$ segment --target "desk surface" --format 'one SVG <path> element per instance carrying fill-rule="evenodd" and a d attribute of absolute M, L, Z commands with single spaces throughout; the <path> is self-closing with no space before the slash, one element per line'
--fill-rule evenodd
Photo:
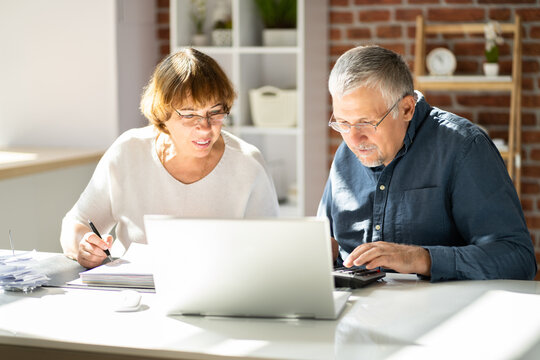
<path fill-rule="evenodd" d="M 52 170 L 64 167 L 77 165 L 99 161 L 104 152 L 103 150 L 89 149 L 63 148 L 0 148 L 0 179 L 10 178 L 12 177 L 26 175 L 39 172 Z"/>
<path fill-rule="evenodd" d="M 142 293 L 142 311 L 130 313 L 113 312 L 113 304 L 119 296 L 115 291 L 56 288 L 43 288 L 29 294 L 7 292 L 0 295 L 0 352 L 11 358 L 31 356 L 66 358 L 90 359 L 163 358 L 200 359 L 248 358 L 297 359 L 438 359 L 442 358 L 477 359 L 539 359 L 540 353 L 540 282 L 499 280 L 495 281 L 467 281 L 432 284 L 410 275 L 389 274 L 385 280 L 354 292 L 342 316 L 337 321 L 259 319 L 182 316 L 163 316 L 154 305 L 155 293 Z M 69 273 L 73 274 L 79 269 L 68 261 Z"/>

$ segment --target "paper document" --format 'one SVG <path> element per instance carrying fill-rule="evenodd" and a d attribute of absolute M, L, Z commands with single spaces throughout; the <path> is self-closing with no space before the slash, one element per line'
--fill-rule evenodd
<path fill-rule="evenodd" d="M 80 279 L 82 283 L 89 286 L 122 287 L 145 288 L 154 289 L 154 284 L 152 272 L 152 261 L 149 247 L 147 245 L 138 243 L 132 243 L 126 252 L 123 257 L 89 270 L 80 273 Z"/>
<path fill-rule="evenodd" d="M 17 254 L 11 253 L 7 255 L 0 255 L 0 289 L 11 291 L 22 291 L 27 292 L 44 285 L 49 279 L 46 275 L 34 270 L 38 263 L 35 258 L 36 252 L 34 249 L 33 251 L 23 252 Z"/>

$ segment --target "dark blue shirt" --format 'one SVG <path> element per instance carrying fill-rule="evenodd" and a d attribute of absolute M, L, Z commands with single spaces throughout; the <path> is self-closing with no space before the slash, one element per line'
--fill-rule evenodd
<path fill-rule="evenodd" d="M 499 152 L 488 136 L 478 127 L 469 121 L 454 114 L 430 106 L 418 91 L 418 98 L 414 115 L 405 136 L 403 146 L 390 164 L 373 168 L 365 167 L 343 142 L 337 150 L 319 208 L 319 215 L 329 217 L 332 235 L 339 244 L 338 265 L 342 262 L 354 248 L 363 243 L 374 241 L 383 241 L 421 246 L 429 251 L 431 259 L 431 281 L 458 279 L 534 279 L 537 269 L 534 251 L 517 194 Z"/>

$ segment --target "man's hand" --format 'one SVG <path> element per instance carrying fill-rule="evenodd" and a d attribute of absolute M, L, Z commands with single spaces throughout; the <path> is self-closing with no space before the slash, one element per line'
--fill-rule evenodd
<path fill-rule="evenodd" d="M 398 244 L 381 241 L 366 243 L 355 248 L 343 263 L 345 267 L 365 265 L 369 269 L 380 267 L 392 269 L 400 273 L 414 273 L 427 276 L 430 276 L 431 260 L 429 253 L 426 249 L 418 246 Z"/>

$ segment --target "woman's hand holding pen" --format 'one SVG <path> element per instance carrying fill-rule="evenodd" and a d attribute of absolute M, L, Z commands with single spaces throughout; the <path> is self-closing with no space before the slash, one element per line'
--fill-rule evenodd
<path fill-rule="evenodd" d="M 79 244 L 77 260 L 81 265 L 87 268 L 93 268 L 102 264 L 107 255 L 105 251 L 111 248 L 113 241 L 113 237 L 108 234 L 103 234 L 103 239 L 98 236 L 93 232 L 87 232 L 83 237 Z"/>

